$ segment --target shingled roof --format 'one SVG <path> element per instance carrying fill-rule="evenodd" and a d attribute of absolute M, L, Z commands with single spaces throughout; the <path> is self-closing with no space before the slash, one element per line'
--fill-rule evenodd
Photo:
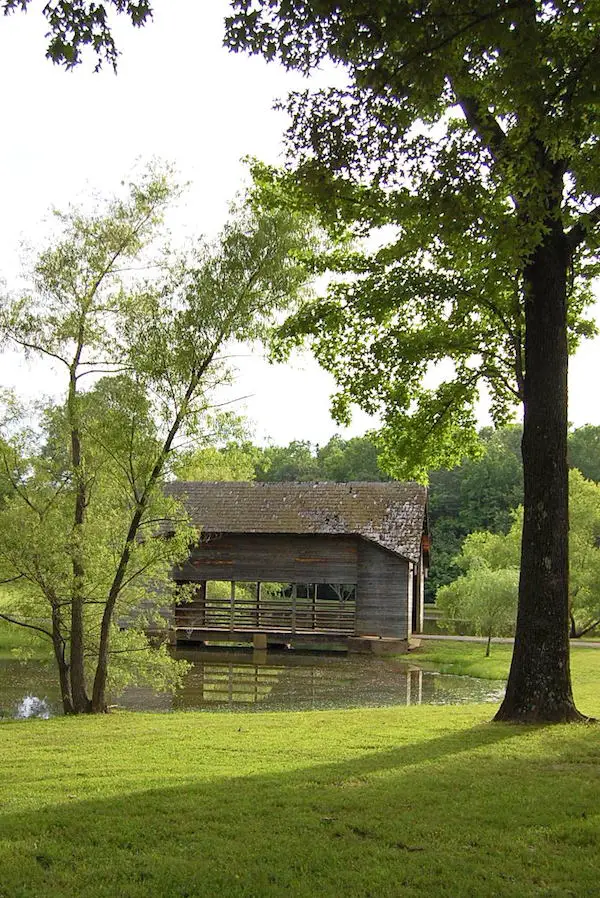
<path fill-rule="evenodd" d="M 421 537 L 425 523 L 427 488 L 415 483 L 383 482 L 355 482 L 345 483 L 323 482 L 282 482 L 278 483 L 182 481 L 168 484 L 168 493 L 183 501 L 194 524 L 205 532 L 317 534 L 354 534 L 379 545 L 415 563 L 420 557 Z"/>

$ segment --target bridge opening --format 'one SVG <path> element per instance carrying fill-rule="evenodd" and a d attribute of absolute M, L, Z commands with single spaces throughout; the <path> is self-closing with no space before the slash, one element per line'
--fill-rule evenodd
<path fill-rule="evenodd" d="M 356 609 L 356 588 L 355 584 L 289 583 L 254 581 L 225 581 L 213 580 L 198 583 L 193 586 L 190 600 L 176 604 L 175 621 L 176 629 L 210 631 L 275 632 L 289 634 L 317 633 L 337 635 L 352 635 L 355 631 Z"/>

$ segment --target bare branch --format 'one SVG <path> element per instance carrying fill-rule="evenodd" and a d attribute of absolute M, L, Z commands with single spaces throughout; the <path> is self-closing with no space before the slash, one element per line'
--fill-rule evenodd
<path fill-rule="evenodd" d="M 4 620 L 8 622 L 24 628 L 30 629 L 41 633 L 47 636 L 52 640 L 53 638 L 52 633 L 45 629 L 41 627 L 18 620 L 0 612 L 0 619 Z"/>
<path fill-rule="evenodd" d="M 84 364 L 90 367 L 90 370 L 78 372 L 75 379 L 78 380 L 88 375 L 92 374 L 96 375 L 101 374 L 107 374 L 112 375 L 130 372 L 134 370 L 132 366 L 117 365 L 111 368 L 97 368 L 93 366 L 97 363 L 87 362 L 83 362 L 80 364 Z"/>
<path fill-rule="evenodd" d="M 23 348 L 37 352 L 59 361 L 66 366 L 69 367 L 70 365 L 69 361 L 56 353 L 39 344 L 34 343 L 23 338 L 19 338 L 15 333 L 9 330 L 7 332 L 10 339 L 15 343 Z"/>

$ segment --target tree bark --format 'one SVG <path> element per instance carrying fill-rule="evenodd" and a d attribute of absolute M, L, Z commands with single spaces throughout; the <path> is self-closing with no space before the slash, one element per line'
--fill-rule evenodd
<path fill-rule="evenodd" d="M 573 615 L 571 612 L 570 617 L 570 634 L 569 634 L 571 639 L 576 638 L 578 637 L 575 620 Z"/>
<path fill-rule="evenodd" d="M 68 401 L 68 409 L 71 434 L 71 458 L 75 480 L 75 501 L 73 535 L 72 559 L 70 673 L 71 693 L 74 713 L 88 713 L 91 707 L 87 694 L 85 679 L 84 643 L 84 624 L 83 615 L 84 603 L 83 590 L 85 571 L 82 558 L 81 538 L 85 516 L 87 499 L 81 451 L 81 439 L 78 421 L 76 386 L 76 370 L 84 337 L 80 336 L 78 350 L 71 368 Z"/>
<path fill-rule="evenodd" d="M 567 407 L 567 278 L 570 261 L 569 247 L 560 220 L 551 221 L 547 234 L 524 269 L 525 325 L 524 425 L 522 443 L 524 486 L 524 514 L 518 613 L 513 656 L 504 700 L 495 718 L 500 721 L 547 722 L 566 722 L 584 719 L 575 706 L 572 693 L 569 660 Z"/>
<path fill-rule="evenodd" d="M 69 673 L 69 665 L 66 659 L 65 652 L 65 644 L 62 634 L 62 626 L 61 615 L 58 606 L 55 601 L 52 604 L 52 640 L 54 653 L 57 664 L 59 676 L 59 681 L 64 715 L 73 714 L 74 710 Z"/>
<path fill-rule="evenodd" d="M 57 664 L 59 676 L 59 681 L 64 714 L 66 715 L 75 713 L 74 703 L 72 697 L 70 680 L 69 675 L 69 666 L 65 658 L 64 645 L 61 640 L 54 637 L 53 642 L 54 653 Z"/>

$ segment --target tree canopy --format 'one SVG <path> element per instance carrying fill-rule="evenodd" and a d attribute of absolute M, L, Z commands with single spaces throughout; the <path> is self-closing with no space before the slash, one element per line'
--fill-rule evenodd
<path fill-rule="evenodd" d="M 474 405 L 482 385 L 489 389 L 494 420 L 500 424 L 518 401 L 524 404 L 524 532 L 515 651 L 500 719 L 577 720 L 568 670 L 567 354 L 582 334 L 592 330 L 581 314 L 590 299 L 589 279 L 596 273 L 600 215 L 600 173 L 596 99 L 600 78 L 600 5 L 572 0 L 487 0 L 476 3 L 440 0 L 365 3 L 355 0 L 314 4 L 305 0 L 234 0 L 225 42 L 232 49 L 260 53 L 307 74 L 328 57 L 347 73 L 347 85 L 297 93 L 288 100 L 291 123 L 288 135 L 293 194 L 310 197 L 333 229 L 364 233 L 387 226 L 378 249 L 333 260 L 332 266 L 350 276 L 336 279 L 325 299 L 304 309 L 284 327 L 290 339 L 308 335 L 319 360 L 335 374 L 341 389 L 335 408 L 342 419 L 352 401 L 383 416 L 388 469 L 398 476 L 458 460 L 475 442 Z M 432 363 L 443 376 L 439 387 L 425 379 Z"/>
<path fill-rule="evenodd" d="M 14 624 L 33 629 L 52 640 L 65 712 L 76 713 L 105 710 L 111 658 L 135 648 L 133 670 L 140 670 L 142 653 L 153 660 L 144 634 L 150 616 L 168 603 L 171 566 L 186 556 L 193 536 L 184 513 L 161 489 L 180 441 L 205 439 L 213 427 L 212 393 L 230 375 L 221 354 L 228 341 L 263 337 L 273 313 L 299 298 L 308 273 L 300 257 L 312 237 L 309 222 L 284 210 L 268 216 L 258 212 L 250 201 L 235 208 L 215 243 L 199 240 L 183 254 L 157 243 L 164 207 L 177 193 L 167 174 L 150 171 L 147 177 L 89 215 L 75 208 L 58 216 L 61 232 L 55 241 L 38 255 L 27 290 L 3 300 L 0 323 L 6 342 L 53 365 L 61 377 L 62 394 L 57 401 L 35 406 L 25 418 L 20 401 L 6 396 L 3 420 L 2 464 L 10 489 L 0 511 L 0 569 L 5 588 L 0 614 Z M 163 650 L 164 670 L 170 666 Z"/>
<path fill-rule="evenodd" d="M 41 11 L 49 24 L 46 36 L 49 40 L 46 57 L 70 70 L 81 62 L 84 49 L 88 46 L 96 58 L 96 70 L 100 69 L 104 63 L 108 63 L 116 70 L 119 51 L 114 40 L 111 14 L 127 16 L 134 26 L 141 27 L 152 17 L 152 6 L 149 0 L 106 0 L 100 3 L 89 0 L 48 0 Z M 27 11 L 32 0 L 3 0 L 2 9 L 5 15 L 19 11 Z"/>

